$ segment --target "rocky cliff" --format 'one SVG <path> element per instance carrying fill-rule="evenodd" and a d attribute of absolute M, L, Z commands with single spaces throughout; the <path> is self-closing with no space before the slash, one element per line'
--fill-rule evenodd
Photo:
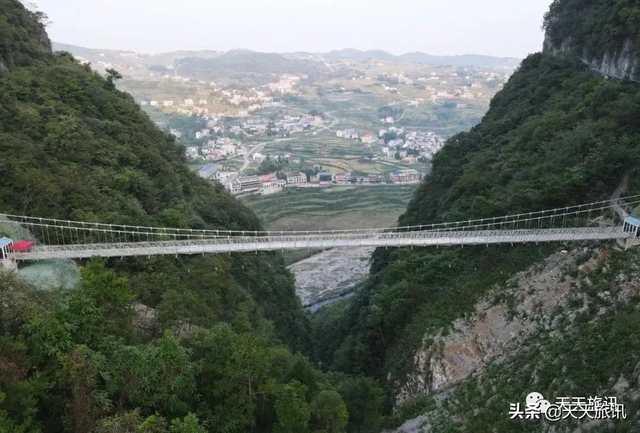
<path fill-rule="evenodd" d="M 640 7 L 636 0 L 556 0 L 551 6 L 549 13 L 545 17 L 544 26 L 546 30 L 544 45 L 544 52 L 556 55 L 566 56 L 583 62 L 604 76 L 618 79 L 629 78 L 636 81 L 640 80 Z"/>
<path fill-rule="evenodd" d="M 448 331 L 425 336 L 425 346 L 417 352 L 414 358 L 416 373 L 403 387 L 399 399 L 418 393 L 429 394 L 420 400 L 411 400 L 406 406 L 417 405 L 421 415 L 403 424 L 396 433 L 451 431 L 477 431 L 480 426 L 491 426 L 496 431 L 568 432 L 581 431 L 626 431 L 625 426 L 638 425 L 637 404 L 640 400 L 640 363 L 636 333 L 640 323 L 637 319 L 640 270 L 637 265 L 638 251 L 621 252 L 609 247 L 599 248 L 589 247 L 560 252 L 551 256 L 543 263 L 515 276 L 504 287 L 497 287 L 477 304 L 475 312 L 465 319 L 456 320 Z M 627 419 L 620 422 L 609 420 L 577 420 L 572 418 L 556 423 L 543 421 L 511 420 L 507 414 L 511 403 L 522 402 L 527 392 L 540 392 L 550 400 L 563 395 L 587 396 L 600 395 L 616 396 L 626 407 Z"/>

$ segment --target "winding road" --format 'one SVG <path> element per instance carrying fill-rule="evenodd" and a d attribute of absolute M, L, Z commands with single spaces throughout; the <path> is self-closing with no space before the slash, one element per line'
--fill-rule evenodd
<path fill-rule="evenodd" d="M 257 144 L 251 148 L 249 150 L 244 156 L 244 162 L 240 169 L 233 175 L 223 181 L 223 185 L 227 186 L 232 184 L 248 167 L 251 163 L 251 156 L 263 149 L 266 145 L 281 142 L 294 140 L 297 137 L 287 137 L 283 138 L 279 138 L 272 141 Z M 329 126 L 322 125 L 319 130 L 326 130 L 336 132 L 331 128 L 337 124 L 340 121 L 329 113 L 324 113 L 333 120 Z M 307 136 L 318 132 L 318 130 L 313 130 L 300 135 L 301 136 Z"/>

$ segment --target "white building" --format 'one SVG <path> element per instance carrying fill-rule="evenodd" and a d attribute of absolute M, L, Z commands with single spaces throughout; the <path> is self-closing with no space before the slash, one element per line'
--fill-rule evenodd
<path fill-rule="evenodd" d="M 187 157 L 191 158 L 191 159 L 195 158 L 199 155 L 199 151 L 198 147 L 192 146 L 186 148 L 186 153 Z"/>
<path fill-rule="evenodd" d="M 288 175 L 286 177 L 287 184 L 291 185 L 300 184 L 306 184 L 307 182 L 307 175 L 302 172 L 294 174 Z"/>
<path fill-rule="evenodd" d="M 222 156 L 232 155 L 236 153 L 237 149 L 235 145 L 231 144 L 226 144 L 219 147 L 219 154 L 224 155 Z"/>
<path fill-rule="evenodd" d="M 395 171 L 390 174 L 390 180 L 395 183 L 409 183 L 416 182 L 420 181 L 421 177 L 420 173 L 414 169 L 407 169 Z"/>

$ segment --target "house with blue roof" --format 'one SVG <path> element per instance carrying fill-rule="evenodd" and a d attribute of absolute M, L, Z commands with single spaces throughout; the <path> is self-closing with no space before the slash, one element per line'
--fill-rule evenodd
<path fill-rule="evenodd" d="M 8 259 L 9 249 L 13 244 L 13 240 L 7 237 L 4 237 L 0 238 L 0 260 Z"/>
<path fill-rule="evenodd" d="M 199 170 L 198 175 L 203 178 L 207 179 L 212 177 L 216 172 L 217 170 L 217 165 L 213 162 L 208 164 Z"/>
<path fill-rule="evenodd" d="M 630 217 L 625 218 L 623 225 L 623 231 L 627 233 L 631 233 L 634 237 L 639 237 L 640 235 L 640 220 L 632 216 L 628 216 Z"/>

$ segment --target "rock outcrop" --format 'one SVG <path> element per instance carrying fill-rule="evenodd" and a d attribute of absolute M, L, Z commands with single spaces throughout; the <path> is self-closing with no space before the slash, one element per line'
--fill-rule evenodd
<path fill-rule="evenodd" d="M 544 19 L 545 37 L 543 51 L 549 54 L 566 56 L 583 62 L 605 77 L 620 79 L 627 78 L 640 82 L 640 31 L 637 18 L 637 2 L 633 0 L 594 0 L 587 2 L 580 0 L 554 1 Z"/>
<path fill-rule="evenodd" d="M 289 269 L 296 277 L 296 290 L 303 306 L 309 306 L 327 299 L 344 293 L 365 279 L 369 269 L 371 255 L 374 249 L 365 247 L 346 250 L 340 249 L 334 249 L 328 250 L 291 265 Z"/>
<path fill-rule="evenodd" d="M 400 387 L 396 395 L 396 405 L 400 405 L 409 398 L 430 393 L 454 385 L 488 364 L 499 361 L 503 356 L 516 352 L 523 339 L 540 329 L 549 329 L 553 324 L 555 310 L 565 307 L 570 298 L 572 287 L 578 278 L 569 276 L 571 269 L 581 270 L 584 278 L 588 278 L 588 273 L 600 266 L 610 254 L 607 249 L 593 251 L 586 249 L 553 254 L 542 263 L 511 278 L 504 287 L 497 287 L 477 304 L 475 312 L 469 317 L 456 320 L 451 327 L 434 335 L 428 334 L 424 336 L 422 347 L 417 351 L 413 359 L 414 371 Z M 579 262 L 587 258 L 586 262 L 578 266 Z"/>
<path fill-rule="evenodd" d="M 544 52 L 555 55 L 574 57 L 586 64 L 593 70 L 606 77 L 618 79 L 628 78 L 634 81 L 640 81 L 640 61 L 634 53 L 632 49 L 633 43 L 631 39 L 627 39 L 619 50 L 607 51 L 602 55 L 597 56 L 590 54 L 588 49 L 574 46 L 574 41 L 570 38 L 564 40 L 559 44 L 555 44 L 548 36 L 544 43 Z"/>

